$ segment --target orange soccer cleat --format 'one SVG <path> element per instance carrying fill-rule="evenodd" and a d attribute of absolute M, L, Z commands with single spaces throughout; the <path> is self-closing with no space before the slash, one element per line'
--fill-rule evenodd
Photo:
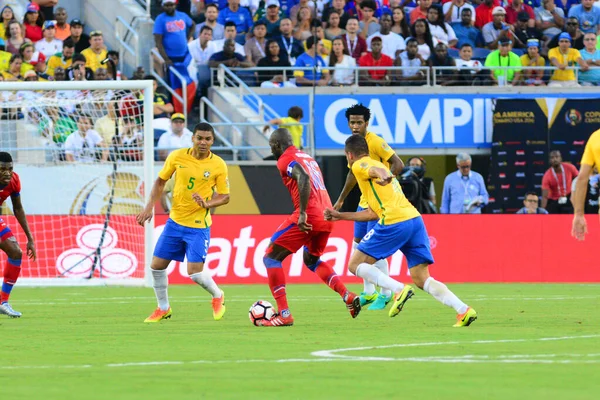
<path fill-rule="evenodd" d="M 224 293 L 225 292 L 221 291 L 221 297 L 217 298 L 213 298 L 212 301 L 213 316 L 215 320 L 220 320 L 223 316 L 226 310 Z"/>
<path fill-rule="evenodd" d="M 144 320 L 145 323 L 156 323 L 164 319 L 170 319 L 172 315 L 172 311 L 170 306 L 166 311 L 159 308 L 156 308 L 156 309 L 149 317 Z"/>

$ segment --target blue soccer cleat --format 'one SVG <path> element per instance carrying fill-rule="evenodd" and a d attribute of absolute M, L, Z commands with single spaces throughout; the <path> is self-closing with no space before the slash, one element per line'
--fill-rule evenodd
<path fill-rule="evenodd" d="M 392 298 L 391 296 L 387 296 L 380 293 L 376 299 L 368 308 L 368 310 L 384 310 L 389 302 L 390 302 Z"/>
<path fill-rule="evenodd" d="M 17 311 L 12 308 L 8 302 L 3 302 L 5 303 L 0 304 L 0 314 L 3 314 L 8 316 L 11 318 L 18 318 L 22 316 L 22 313 Z"/>
<path fill-rule="evenodd" d="M 376 290 L 373 294 L 366 294 L 366 292 L 362 292 L 359 297 L 360 299 L 360 305 L 361 307 L 372 303 L 378 298 L 379 294 Z"/>

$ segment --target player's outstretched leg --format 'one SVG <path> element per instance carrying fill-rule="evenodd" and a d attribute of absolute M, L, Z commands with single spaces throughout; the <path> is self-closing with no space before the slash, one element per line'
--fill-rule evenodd
<path fill-rule="evenodd" d="M 153 286 L 158 305 L 154 312 L 149 317 L 145 319 L 144 323 L 156 323 L 164 319 L 168 319 L 171 317 L 172 313 L 168 298 L 168 278 L 166 269 L 171 260 L 168 260 L 157 257 L 153 257 L 151 268 L 153 279 Z"/>
<path fill-rule="evenodd" d="M 0 313 L 8 316 L 12 318 L 19 318 L 23 314 L 13 309 L 9 303 L 10 295 L 14 285 L 17 281 L 21 271 L 22 252 L 12 235 L 0 244 L 0 248 L 7 254 L 8 258 L 4 267 L 3 282 L 0 293 Z"/>
<path fill-rule="evenodd" d="M 263 260 L 267 271 L 269 287 L 274 298 L 277 304 L 278 313 L 270 320 L 266 321 L 259 321 L 260 326 L 289 326 L 293 325 L 293 318 L 289 309 L 287 300 L 285 275 L 282 266 L 282 261 L 292 252 L 276 244 L 271 244 Z"/>
<path fill-rule="evenodd" d="M 383 310 L 392 299 L 393 294 L 391 290 L 385 288 L 381 288 L 381 292 L 380 292 L 375 300 L 367 310 Z M 389 276 L 389 265 L 387 259 L 382 259 L 375 262 L 374 266 L 378 268 L 381 272 L 387 276 Z"/>
<path fill-rule="evenodd" d="M 360 293 L 360 303 L 361 307 L 373 303 L 377 299 L 379 294 L 376 290 L 376 286 L 372 283 L 367 280 L 363 280 L 363 286 L 364 284 L 363 292 Z M 353 252 L 357 247 L 360 242 L 356 242 L 356 237 L 352 244 Z M 356 227 L 355 230 L 356 232 Z"/>
<path fill-rule="evenodd" d="M 211 304 L 213 312 L 213 318 L 216 320 L 220 320 L 224 315 L 226 310 L 224 293 L 217 285 L 208 271 L 204 271 L 203 268 L 204 263 L 188 263 L 188 273 L 191 279 L 207 291 L 212 297 Z"/>
<path fill-rule="evenodd" d="M 457 313 L 457 321 L 453 327 L 464 327 L 468 326 L 477 319 L 477 314 L 475 310 L 464 303 L 443 283 L 436 280 L 429 275 L 428 264 L 421 264 L 410 268 L 411 278 L 417 286 L 434 297 L 438 301 L 447 306 L 454 308 Z"/>

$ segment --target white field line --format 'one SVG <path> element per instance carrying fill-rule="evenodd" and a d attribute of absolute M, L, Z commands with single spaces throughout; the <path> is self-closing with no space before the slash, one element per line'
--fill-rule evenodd
<path fill-rule="evenodd" d="M 580 354 L 522 354 L 502 356 L 494 355 L 468 355 L 448 356 L 410 357 L 395 358 L 389 357 L 359 357 L 334 354 L 339 352 L 408 347 L 442 346 L 453 345 L 502 343 L 516 343 L 546 341 L 557 341 L 598 338 L 600 335 L 583 335 L 581 336 L 571 336 L 525 339 L 482 340 L 467 342 L 454 341 L 450 342 L 438 342 L 410 343 L 318 351 L 311 353 L 312 358 L 267 359 L 227 360 L 159 361 L 112 363 L 101 364 L 59 365 L 24 365 L 20 366 L 0 365 L 0 370 L 6 371 L 17 370 L 72 369 L 105 368 L 126 368 L 164 366 L 238 364 L 248 364 L 252 363 L 263 364 L 294 363 L 352 362 L 374 361 L 395 362 L 400 361 L 430 363 L 496 363 L 519 364 L 596 364 L 600 363 L 600 353 Z"/>

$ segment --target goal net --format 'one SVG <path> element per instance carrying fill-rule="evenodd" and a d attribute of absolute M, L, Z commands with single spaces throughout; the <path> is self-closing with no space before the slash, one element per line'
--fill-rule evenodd
<path fill-rule="evenodd" d="M 11 201 L 7 199 L 0 209 L 1 216 L 12 230 L 24 254 L 20 284 L 37 285 L 103 285 L 107 284 L 142 285 L 147 283 L 145 269 L 149 265 L 153 226 L 141 227 L 134 218 L 144 207 L 153 180 L 154 142 L 152 127 L 153 109 L 152 81 L 86 81 L 81 82 L 47 82 L 0 83 L 1 108 L 0 113 L 0 150 L 11 153 L 15 172 L 21 180 L 21 198 L 35 243 L 37 260 L 26 260 L 27 238 L 13 214 Z"/>

